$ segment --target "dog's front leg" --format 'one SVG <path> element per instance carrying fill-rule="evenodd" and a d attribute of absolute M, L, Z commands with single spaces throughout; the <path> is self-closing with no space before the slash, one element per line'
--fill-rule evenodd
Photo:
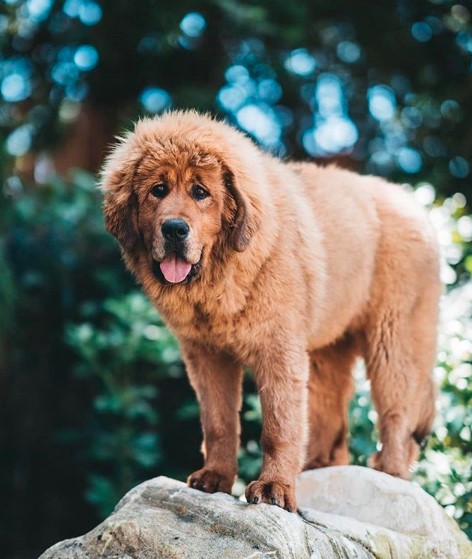
<path fill-rule="evenodd" d="M 196 393 L 200 406 L 202 428 L 204 437 L 202 448 L 204 459 L 204 467 L 189 476 L 187 482 L 190 487 L 210 493 L 219 491 L 230 493 L 237 471 L 237 455 L 240 431 L 239 413 L 241 406 L 242 366 L 227 354 L 192 344 L 182 344 L 183 356 L 190 382 Z"/>
<path fill-rule="evenodd" d="M 250 483 L 245 491 L 248 503 L 264 503 L 273 504 L 292 512 L 297 509 L 295 494 L 295 477 L 302 469 L 305 454 L 307 427 L 307 397 L 308 357 L 303 353 L 297 356 L 282 353 L 271 356 L 267 362 L 254 368 L 255 375 L 261 400 L 263 422 L 261 442 L 263 453 L 263 465 L 259 480 Z"/>

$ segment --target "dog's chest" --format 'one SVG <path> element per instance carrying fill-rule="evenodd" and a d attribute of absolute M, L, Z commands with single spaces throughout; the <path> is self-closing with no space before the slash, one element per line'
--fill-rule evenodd
<path fill-rule="evenodd" d="M 166 322 L 178 338 L 192 341 L 224 350 L 232 350 L 238 343 L 239 338 L 246 337 L 247 327 L 247 319 L 245 309 L 231 314 L 223 304 L 215 302 L 209 303 L 198 301 L 191 304 L 182 305 L 177 312 L 173 309 L 160 308 L 161 314 Z"/>

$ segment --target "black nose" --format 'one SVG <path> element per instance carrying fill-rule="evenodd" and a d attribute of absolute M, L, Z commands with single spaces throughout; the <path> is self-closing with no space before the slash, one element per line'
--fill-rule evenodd
<path fill-rule="evenodd" d="M 188 224 L 184 221 L 180 219 L 169 219 L 162 224 L 161 229 L 163 235 L 166 240 L 173 241 L 182 241 L 186 239 L 188 235 L 190 230 Z"/>

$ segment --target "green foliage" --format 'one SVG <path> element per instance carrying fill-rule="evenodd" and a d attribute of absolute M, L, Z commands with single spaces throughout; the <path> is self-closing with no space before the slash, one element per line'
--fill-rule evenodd
<path fill-rule="evenodd" d="M 472 341 L 472 281 L 449 293 L 444 301 L 442 312 L 443 317 L 442 322 L 436 375 L 439 388 L 439 411 L 434 430 L 422 459 L 415 472 L 415 479 L 440 502 L 459 523 L 468 535 L 472 538 Z"/>
<path fill-rule="evenodd" d="M 258 441 L 262 422 L 261 406 L 259 397 L 256 395 L 254 384 L 246 387 L 244 398 L 244 407 L 242 415 L 243 430 L 242 435 L 242 442 L 239 454 L 239 466 L 238 470 L 239 478 L 236 490 L 238 494 L 244 493 L 244 484 L 257 478 L 262 464 L 262 452 Z"/>
<path fill-rule="evenodd" d="M 356 380 L 356 388 L 355 393 L 350 403 L 349 410 L 350 455 L 351 459 L 353 463 L 365 466 L 368 464 L 368 458 L 376 451 L 376 446 L 377 434 L 375 430 L 376 413 L 372 405 L 369 382 L 365 379 L 365 371 L 363 367 L 357 367 L 355 372 Z"/>
<path fill-rule="evenodd" d="M 96 392 L 89 410 L 82 436 L 86 451 L 88 487 L 86 497 L 96 505 L 102 517 L 108 515 L 124 493 L 156 471 L 160 464 L 161 452 L 158 433 L 158 411 L 156 407 L 156 380 L 160 377 L 180 373 L 179 354 L 175 341 L 142 293 L 132 292 L 122 297 L 106 300 L 102 305 L 85 304 L 82 313 L 88 321 L 68 326 L 66 333 L 68 343 L 76 350 L 78 361 L 74 371 L 81 378 L 90 377 L 96 385 Z"/>
<path fill-rule="evenodd" d="M 132 486 L 164 469 L 171 475 L 181 475 L 188 467 L 184 463 L 176 469 L 172 447 L 195 438 L 195 447 L 190 446 L 188 463 L 198 462 L 198 410 L 186 381 L 182 382 L 183 371 L 176 342 L 125 269 L 116 242 L 104 229 L 100 195 L 91 174 L 76 171 L 70 184 L 57 179 L 53 184 L 16 189 L 15 196 L 6 199 L 0 229 L 2 241 L 0 285 L 0 300 L 2 304 L 0 336 L 0 369 L 9 397 L 2 401 L 0 420 L 10 428 L 0 432 L 0 442 L 4 451 L 0 459 L 0 491 L 8 504 L 22 498 L 14 479 L 21 475 L 26 497 L 36 511 L 56 499 L 77 516 L 46 512 L 34 524 L 39 527 L 44 516 L 46 535 L 51 521 L 61 527 L 67 521 L 73 525 L 63 531 L 71 534 L 82 513 L 90 527 L 111 510 L 121 496 Z M 15 528 L 14 520 L 22 515 L 10 515 L 0 527 L 0 537 L 6 538 Z M 99 518 L 81 510 L 84 497 L 94 506 Z M 193 411 L 193 416 L 179 417 L 180 407 Z M 176 438 L 179 427 L 185 428 L 189 435 Z M 160 421 L 161 410 L 169 420 L 163 425 Z M 22 462 L 28 464 L 27 474 L 20 469 Z M 174 410 L 167 402 L 179 401 Z M 195 430 L 186 426 L 193 421 Z M 167 439 L 163 449 L 162 435 Z"/>

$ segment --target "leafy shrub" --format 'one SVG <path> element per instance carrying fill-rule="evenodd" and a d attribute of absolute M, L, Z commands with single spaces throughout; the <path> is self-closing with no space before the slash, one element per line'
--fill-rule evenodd
<path fill-rule="evenodd" d="M 415 470 L 415 480 L 444 506 L 447 512 L 456 519 L 468 535 L 472 538 L 472 340 L 472 281 L 452 291 L 444 298 L 442 308 L 442 319 L 436 376 L 439 387 L 438 410 L 434 431 L 420 461 Z"/>
<path fill-rule="evenodd" d="M 83 314 L 91 321 L 67 326 L 67 340 L 78 354 L 78 362 L 75 368 L 76 375 L 92 378 L 96 387 L 92 407 L 89 411 L 85 429 L 85 440 L 89 462 L 87 498 L 98 507 L 101 517 L 109 514 L 122 495 L 139 482 L 155 473 L 160 461 L 161 451 L 158 433 L 158 416 L 156 406 L 156 379 L 163 375 L 172 375 L 172 367 L 180 374 L 179 353 L 175 341 L 142 293 L 132 292 L 119 298 L 105 300 L 102 309 L 92 304 L 84 306 Z"/>
<path fill-rule="evenodd" d="M 107 297 L 126 293 L 134 284 L 119 262 L 119 250 L 103 227 L 100 197 L 96 191 L 94 179 L 88 174 L 76 172 L 70 185 L 57 180 L 52 184 L 22 189 L 20 184 L 7 182 L 0 217 L 0 243 L 3 256 L 1 265 L 0 298 L 10 304 L 10 312 L 6 313 L 7 305 L 2 305 L 0 339 L 0 371 L 2 382 L 0 413 L 0 422 L 8 428 L 0 430 L 0 490 L 6 513 L 0 524 L 0 545 L 8 557 L 9 545 L 15 545 L 15 553 L 21 554 L 17 533 L 28 534 L 20 540 L 26 556 L 31 556 L 60 538 L 77 530 L 90 528 L 97 519 L 82 497 L 85 487 L 84 472 L 88 466 L 84 460 L 83 444 L 80 435 L 84 417 L 90 408 L 94 390 L 93 381 L 76 379 L 72 372 L 77 358 L 65 342 L 65 323 L 79 321 L 84 304 L 99 304 Z"/>

